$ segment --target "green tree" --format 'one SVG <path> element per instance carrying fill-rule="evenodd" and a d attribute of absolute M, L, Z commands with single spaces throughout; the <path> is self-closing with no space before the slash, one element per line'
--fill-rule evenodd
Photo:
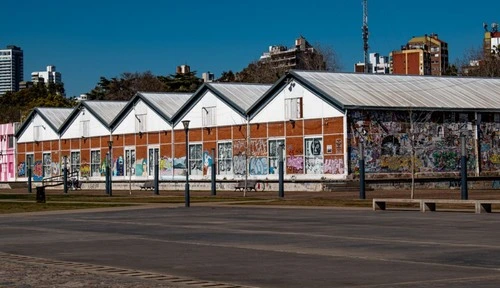
<path fill-rule="evenodd" d="M 221 77 L 217 79 L 217 82 L 234 82 L 236 81 L 236 77 L 232 70 L 228 70 L 230 71 L 224 71 L 221 73 Z"/>
<path fill-rule="evenodd" d="M 64 90 L 63 84 L 54 84 L 46 86 L 44 83 L 38 83 L 31 87 L 15 92 L 8 92 L 4 95 L 0 97 L 0 118 L 1 123 L 15 122 L 22 121 L 35 107 L 73 107 L 77 104 L 75 102 L 63 96 Z"/>

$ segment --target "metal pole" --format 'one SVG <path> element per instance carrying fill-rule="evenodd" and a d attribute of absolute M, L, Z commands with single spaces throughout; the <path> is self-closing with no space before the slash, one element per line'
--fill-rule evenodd
<path fill-rule="evenodd" d="M 129 181 L 129 195 L 133 194 L 132 193 L 131 184 L 131 176 L 132 168 L 131 170 L 132 166 L 131 166 L 132 164 L 130 163 L 130 159 L 128 165 Z M 131 160 L 131 157 L 130 158 Z"/>
<path fill-rule="evenodd" d="M 215 153 L 215 148 L 212 148 L 212 154 L 211 173 L 211 194 L 212 196 L 216 196 L 216 176 Z"/>
<path fill-rule="evenodd" d="M 28 193 L 32 193 L 32 175 L 31 160 L 32 159 L 28 158 L 27 168 L 28 184 Z"/>
<path fill-rule="evenodd" d="M 359 141 L 359 161 L 360 181 L 360 199 L 366 199 L 365 190 L 365 170 L 363 142 L 361 141 Z"/>
<path fill-rule="evenodd" d="M 68 193 L 67 178 L 68 175 L 67 170 L 67 156 L 65 156 L 63 157 L 64 161 L 63 172 L 63 177 L 64 193 L 66 194 Z"/>
<path fill-rule="evenodd" d="M 279 145 L 279 160 L 278 164 L 279 174 L 279 196 L 280 198 L 284 198 L 284 168 L 283 145 Z"/>
<path fill-rule="evenodd" d="M 159 195 L 159 157 L 159 152 L 156 148 L 154 154 L 155 159 L 154 174 L 154 180 L 155 190 L 154 194 L 157 195 Z"/>
<path fill-rule="evenodd" d="M 109 165 L 109 196 L 112 196 L 112 158 L 112 146 L 113 142 L 111 139 L 109 142 L 108 140 L 109 152 L 109 160 L 110 158 Z"/>
<path fill-rule="evenodd" d="M 109 195 L 110 193 L 109 188 L 110 170 L 109 165 L 110 167 L 109 160 L 110 162 L 109 152 L 107 152 L 106 155 L 106 159 L 105 176 L 105 180 L 106 194 Z"/>
<path fill-rule="evenodd" d="M 189 120 L 182 121 L 185 129 L 186 139 L 185 138 L 186 143 L 185 145 L 186 151 L 186 175 L 185 194 L 185 207 L 190 207 L 189 182 Z"/>
<path fill-rule="evenodd" d="M 467 164 L 466 141 L 465 136 L 463 133 L 461 136 L 461 199 L 463 200 L 467 200 L 468 198 L 467 176 Z"/>

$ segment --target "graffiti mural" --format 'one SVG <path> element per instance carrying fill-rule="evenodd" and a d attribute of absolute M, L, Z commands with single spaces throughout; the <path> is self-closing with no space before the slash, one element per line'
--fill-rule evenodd
<path fill-rule="evenodd" d="M 173 159 L 165 156 L 162 157 L 160 157 L 159 170 L 160 179 L 164 179 L 163 180 L 171 178 L 173 175 L 173 170 L 174 172 L 173 165 Z"/>
<path fill-rule="evenodd" d="M 228 142 L 226 143 L 219 143 L 218 146 L 218 174 L 226 175 L 230 175 L 233 171 L 233 167 L 232 163 L 233 159 L 232 154 L 233 156 L 232 147 L 232 143 Z"/>
<path fill-rule="evenodd" d="M 211 176 L 212 172 L 212 167 L 213 161 L 212 157 L 209 153 L 208 151 L 204 151 L 203 154 L 203 175 L 206 176 Z"/>
<path fill-rule="evenodd" d="M 350 173 L 358 171 L 358 156 L 359 138 L 363 141 L 365 161 L 365 168 L 367 173 L 410 173 L 412 169 L 412 155 L 414 155 L 415 172 L 449 172 L 458 170 L 460 161 L 460 135 L 466 133 L 466 144 L 468 156 L 468 170 L 475 170 L 474 142 L 470 120 L 474 114 L 445 112 L 373 111 L 352 111 L 349 113 L 348 134 L 350 139 L 349 160 Z M 493 154 L 481 154 L 483 162 Z M 482 148 L 489 148 L 483 144 Z"/>
<path fill-rule="evenodd" d="M 233 159 L 233 171 L 235 175 L 245 175 L 246 173 L 246 159 L 245 155 L 239 154 L 241 155 L 235 155 Z"/>
<path fill-rule="evenodd" d="M 305 170 L 306 174 L 323 174 L 323 138 L 305 138 Z"/>
<path fill-rule="evenodd" d="M 33 168 L 33 180 L 36 181 L 42 181 L 43 179 L 43 165 L 42 161 L 38 160 L 36 161 L 35 162 Z"/>
<path fill-rule="evenodd" d="M 303 173 L 304 165 L 304 160 L 303 156 L 296 156 L 290 155 L 292 156 L 287 156 L 286 163 L 286 169 L 287 173 L 292 174 L 299 174 Z"/>
<path fill-rule="evenodd" d="M 26 163 L 24 162 L 20 162 L 17 167 L 17 173 L 18 177 L 26 177 Z"/>
<path fill-rule="evenodd" d="M 323 168 L 324 166 L 324 174 L 344 174 L 344 161 L 341 159 L 326 159 L 325 158 Z"/>
<path fill-rule="evenodd" d="M 84 178 L 88 178 L 87 179 L 91 176 L 91 173 L 90 164 L 85 162 L 83 163 L 81 163 L 80 170 L 80 177 Z"/>
<path fill-rule="evenodd" d="M 52 162 L 50 165 L 51 174 L 54 176 L 55 175 L 60 175 L 61 168 L 61 164 L 57 162 Z"/>
<path fill-rule="evenodd" d="M 250 175 L 267 175 L 268 171 L 267 157 L 251 157 L 249 161 L 249 169 Z"/>

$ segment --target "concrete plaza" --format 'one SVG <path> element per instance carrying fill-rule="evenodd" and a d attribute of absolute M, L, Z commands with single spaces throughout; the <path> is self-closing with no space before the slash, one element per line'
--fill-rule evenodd
<path fill-rule="evenodd" d="M 68 263 L 66 269 L 73 269 L 76 263 L 163 275 L 175 276 L 193 281 L 185 281 L 186 287 L 500 287 L 500 213 L 480 214 L 457 212 L 374 211 L 364 208 L 288 208 L 193 204 L 189 209 L 179 205 L 155 205 L 148 208 L 113 208 L 99 210 L 0 215 L 0 258 L 24 255 L 28 261 L 34 257 Z M 134 277 L 133 273 L 124 273 L 115 277 Z M 97 269 L 93 272 L 106 273 L 106 269 Z"/>

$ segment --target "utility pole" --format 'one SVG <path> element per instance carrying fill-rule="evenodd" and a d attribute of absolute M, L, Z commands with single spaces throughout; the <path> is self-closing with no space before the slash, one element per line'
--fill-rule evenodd
<path fill-rule="evenodd" d="M 363 0 L 363 19 L 362 36 L 363 40 L 364 56 L 364 73 L 368 73 L 369 72 L 369 68 L 368 57 L 369 57 L 368 52 L 369 47 L 368 42 L 368 34 L 369 36 L 368 29 L 368 0 Z"/>

